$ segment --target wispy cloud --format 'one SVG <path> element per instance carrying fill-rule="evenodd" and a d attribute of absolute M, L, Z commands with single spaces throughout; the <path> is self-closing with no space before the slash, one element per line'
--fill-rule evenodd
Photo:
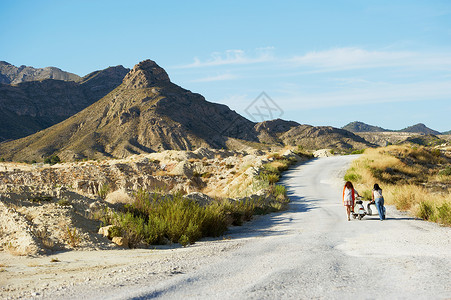
<path fill-rule="evenodd" d="M 279 57 L 274 54 L 275 47 L 256 48 L 252 52 L 247 52 L 243 50 L 228 50 L 221 52 L 213 52 L 208 59 L 195 58 L 193 62 L 188 64 L 174 67 L 176 69 L 211 68 L 215 67 L 234 66 L 256 64 L 276 70 L 285 70 L 290 69 L 307 74 L 312 73 L 320 73 L 335 72 L 347 70 L 381 68 L 394 68 L 399 67 L 433 69 L 443 69 L 451 67 L 451 52 L 445 52 L 440 53 L 426 52 L 400 51 L 390 51 L 368 50 L 356 47 L 347 47 L 337 48 L 320 51 L 312 51 L 304 54 L 296 55 L 289 57 Z"/>
<path fill-rule="evenodd" d="M 281 95 L 277 100 L 286 108 L 295 109 L 305 109 L 329 107 L 335 107 L 355 105 L 390 103 L 412 101 L 424 101 L 428 99 L 447 99 L 451 98 L 451 81 L 443 81 L 439 82 L 419 82 L 404 84 L 374 83 L 355 89 L 349 89 L 336 91 L 332 91 L 324 93 L 303 93 L 300 91 L 289 93 L 285 96 Z"/>
<path fill-rule="evenodd" d="M 264 47 L 255 49 L 254 53 L 250 54 L 243 50 L 238 49 L 232 50 L 227 50 L 223 52 L 213 52 L 208 59 L 202 60 L 196 57 L 192 63 L 174 67 L 179 69 L 192 68 L 213 67 L 217 66 L 250 64 L 261 63 L 270 61 L 274 59 L 273 54 L 273 47 Z"/>
<path fill-rule="evenodd" d="M 358 48 L 338 48 L 329 50 L 309 52 L 300 56 L 295 56 L 288 61 L 300 65 L 306 65 L 323 68 L 348 68 L 384 65 L 392 65 L 401 61 L 412 58 L 414 54 L 410 52 L 393 52 L 369 51 Z"/>
<path fill-rule="evenodd" d="M 314 72 L 332 72 L 344 70 L 379 68 L 393 67 L 434 68 L 442 68 L 451 66 L 451 54 L 447 53 L 426 53 L 403 51 L 370 51 L 359 48 L 348 47 L 346 48 L 338 48 L 322 51 L 318 51 L 310 52 L 300 56 L 294 56 L 286 61 L 291 65 L 297 67 L 304 67 L 308 68 Z"/>
<path fill-rule="evenodd" d="M 238 78 L 237 76 L 229 73 L 225 73 L 227 74 L 222 74 L 213 76 L 209 76 L 202 78 L 191 80 L 191 82 L 211 82 L 220 81 L 233 80 Z"/>

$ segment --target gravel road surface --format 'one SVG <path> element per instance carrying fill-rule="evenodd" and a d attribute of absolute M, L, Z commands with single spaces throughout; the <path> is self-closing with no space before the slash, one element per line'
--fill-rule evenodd
<path fill-rule="evenodd" d="M 259 217 L 241 227 L 232 228 L 223 240 L 202 241 L 186 248 L 154 250 L 129 250 L 110 252 L 108 259 L 102 256 L 102 267 L 98 266 L 97 271 L 89 269 L 89 259 L 95 260 L 95 252 L 88 253 L 76 260 L 84 262 L 83 271 L 68 273 L 76 284 L 57 285 L 33 293 L 36 298 L 137 299 L 161 298 L 166 299 L 312 299 L 451 299 L 451 229 L 411 218 L 391 207 L 387 206 L 387 219 L 381 222 L 377 216 L 365 216 L 363 220 L 348 220 L 341 199 L 342 178 L 354 155 L 316 159 L 299 166 L 284 174 L 282 183 L 287 186 L 292 202 L 287 211 Z M 61 263 L 71 260 L 69 256 L 60 255 Z M 87 277 L 87 271 L 90 277 L 80 282 L 81 276 Z M 116 266 L 112 265 L 116 257 Z"/>

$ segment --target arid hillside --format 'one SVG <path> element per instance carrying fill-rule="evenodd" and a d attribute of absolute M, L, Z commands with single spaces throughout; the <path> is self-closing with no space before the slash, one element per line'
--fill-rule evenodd
<path fill-rule="evenodd" d="M 200 94 L 193 93 L 171 82 L 166 71 L 149 59 L 136 65 L 124 78 L 121 84 L 104 97 L 75 115 L 51 127 L 21 139 L 0 144 L 0 158 L 9 161 L 43 162 L 46 158 L 56 155 L 64 161 L 73 161 L 87 159 L 123 158 L 136 154 L 150 153 L 166 150 L 187 150 L 203 147 L 241 150 L 250 148 L 267 149 L 289 145 L 313 150 L 325 148 L 333 148 L 341 150 L 358 149 L 374 146 L 350 132 L 332 127 L 313 127 L 279 119 L 255 124 L 224 105 L 206 101 Z M 83 84 L 95 81 L 103 72 L 91 74 L 84 78 Z M 31 82 L 25 84 L 43 84 L 44 82 Z"/>
<path fill-rule="evenodd" d="M 45 75 L 35 71 L 43 76 L 27 76 L 26 80 L 18 81 L 17 77 L 12 77 L 13 81 L 6 81 L 7 84 L 0 84 L 0 141 L 18 139 L 37 132 L 60 122 L 68 118 L 94 103 L 106 95 L 119 85 L 129 70 L 120 65 L 91 73 L 82 78 L 57 76 L 52 73 Z"/>
<path fill-rule="evenodd" d="M 126 205 L 133 205 L 139 209 L 144 202 L 158 206 L 174 199 L 193 208 L 185 210 L 186 214 L 202 209 L 194 205 L 207 206 L 217 215 L 221 211 L 218 221 L 210 226 L 227 226 L 233 223 L 239 224 L 244 220 L 249 219 L 255 211 L 261 212 L 280 209 L 286 198 L 284 187 L 277 188 L 274 184 L 278 179 L 265 164 L 270 164 L 271 168 L 286 167 L 286 163 L 307 159 L 296 155 L 289 149 L 275 157 L 259 152 L 249 153 L 224 150 L 211 150 L 201 147 L 195 151 L 166 151 L 159 153 L 130 156 L 124 159 L 57 164 L 53 165 L 39 164 L 33 165 L 10 163 L 0 163 L 0 249 L 18 255 L 42 254 L 65 249 L 103 249 L 117 247 L 111 240 L 98 233 L 99 226 L 111 224 L 115 219 L 118 226 L 127 226 L 119 216 L 128 214 Z M 122 232 L 128 241 L 126 245 L 113 240 L 123 246 L 146 247 L 145 241 L 150 239 L 138 240 L 135 234 Z M 181 237 L 175 237 L 168 233 L 162 233 L 162 238 L 155 243 L 177 242 Z M 151 225 L 156 230 L 160 227 Z"/>

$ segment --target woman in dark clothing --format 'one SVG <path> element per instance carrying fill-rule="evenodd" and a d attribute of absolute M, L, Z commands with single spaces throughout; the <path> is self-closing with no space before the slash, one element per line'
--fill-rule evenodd
<path fill-rule="evenodd" d="M 385 219 L 384 206 L 384 199 L 382 195 L 382 190 L 377 183 L 375 183 L 372 192 L 372 202 L 374 202 L 377 208 L 379 216 L 381 221 Z"/>

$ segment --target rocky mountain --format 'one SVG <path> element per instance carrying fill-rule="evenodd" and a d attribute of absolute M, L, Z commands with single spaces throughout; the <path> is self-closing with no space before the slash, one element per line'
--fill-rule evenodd
<path fill-rule="evenodd" d="M 401 130 L 399 131 L 404 132 L 418 133 L 425 134 L 440 135 L 441 133 L 432 129 L 428 128 L 428 127 L 421 123 L 419 123 L 408 127 Z"/>
<path fill-rule="evenodd" d="M 121 66 L 116 66 L 89 74 L 82 78 L 79 78 L 78 82 L 50 79 L 46 79 L 38 81 L 27 81 L 12 85 L 6 84 L 0 84 L 0 141 L 15 139 L 29 135 L 58 123 L 64 120 L 92 104 L 106 95 L 116 87 L 121 84 L 122 80 L 129 70 Z"/>
<path fill-rule="evenodd" d="M 300 125 L 296 122 L 278 119 L 259 123 L 251 122 L 226 106 L 206 101 L 204 97 L 183 88 L 171 82 L 166 71 L 149 59 L 136 65 L 123 79 L 117 87 L 109 79 L 114 77 L 117 81 L 124 77 L 112 69 L 92 73 L 82 78 L 79 83 L 50 80 L 22 83 L 17 86 L 3 86 L 5 95 L 18 94 L 14 99 L 22 99 L 21 104 L 7 120 L 13 119 L 17 116 L 41 116 L 42 111 L 52 111 L 51 116 L 66 113 L 63 108 L 70 107 L 69 95 L 80 99 L 86 94 L 102 96 L 100 87 L 113 89 L 110 93 L 76 114 L 53 126 L 21 139 L 0 144 L 0 158 L 16 161 L 40 161 L 52 155 L 58 155 L 62 160 L 70 161 L 87 158 L 92 159 L 99 159 L 115 157 L 121 158 L 136 154 L 157 152 L 165 149 L 182 150 L 189 150 L 200 147 L 238 149 L 253 147 L 266 147 L 290 145 L 300 145 L 307 149 L 333 148 L 338 149 L 364 148 L 374 146 L 348 131 L 331 127 L 315 127 L 308 125 Z M 54 100 L 41 105 L 27 105 L 33 101 L 17 88 L 24 86 L 36 86 L 36 90 L 52 91 L 52 95 L 60 93 Z M 38 121 L 31 119 L 30 124 L 37 128 L 42 125 L 43 120 Z M 50 89 L 41 87 L 56 83 L 65 87 Z M 63 106 L 58 106 L 62 99 L 66 99 Z M 6 113 L 12 109 L 3 109 Z"/>
<path fill-rule="evenodd" d="M 451 135 L 451 130 L 444 132 L 441 133 L 444 135 Z"/>
<path fill-rule="evenodd" d="M 63 71 L 60 69 L 53 67 L 39 68 L 35 68 L 28 66 L 23 66 L 17 67 L 8 63 L 4 61 L 0 61 L 0 83 L 7 84 L 16 84 L 29 81 L 36 81 L 48 79 L 51 79 L 67 81 L 79 81 L 80 77 L 75 74 Z"/>
<path fill-rule="evenodd" d="M 294 127 L 299 126 L 300 124 L 294 121 L 288 121 L 281 119 L 277 119 L 260 122 L 255 125 L 255 130 L 258 132 L 265 131 L 269 133 L 270 134 L 276 134 L 285 132 L 289 130 Z"/>
<path fill-rule="evenodd" d="M 269 144 L 276 144 L 283 145 L 282 141 L 277 138 L 282 133 L 287 131 L 294 127 L 301 125 L 294 121 L 288 121 L 280 119 L 276 119 L 274 120 L 269 120 L 257 123 L 254 127 L 255 131 L 257 131 L 259 140 L 261 142 Z"/>
<path fill-rule="evenodd" d="M 354 121 L 342 127 L 342 129 L 344 129 L 355 133 L 360 132 L 384 132 L 391 131 L 377 126 L 369 125 L 365 123 L 357 121 Z"/>
<path fill-rule="evenodd" d="M 286 132 L 281 134 L 279 138 L 286 145 L 299 145 L 306 149 L 319 149 L 323 148 L 342 149 L 361 149 L 376 146 L 368 142 L 361 137 L 349 131 L 328 126 L 300 125 L 292 128 Z"/>
<path fill-rule="evenodd" d="M 147 60 L 138 64 L 126 75 L 121 84 L 106 96 L 82 111 L 60 123 L 30 136 L 18 140 L 0 144 L 0 157 L 16 160 L 40 160 L 55 153 L 65 160 L 88 158 L 125 157 L 132 154 L 153 152 L 164 149 L 175 149 L 184 150 L 204 146 L 214 148 L 226 148 L 228 139 L 232 138 L 258 142 L 257 132 L 253 129 L 255 124 L 231 110 L 227 106 L 206 101 L 204 97 L 184 89 L 172 83 L 164 70 L 151 60 Z"/>

